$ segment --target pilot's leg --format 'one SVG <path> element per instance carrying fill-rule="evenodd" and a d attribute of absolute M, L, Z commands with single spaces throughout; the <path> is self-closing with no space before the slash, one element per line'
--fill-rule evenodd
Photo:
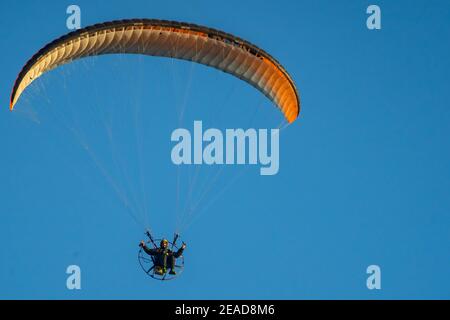
<path fill-rule="evenodd" d="M 175 275 L 176 273 L 174 269 L 175 267 L 175 263 L 176 261 L 174 256 L 172 255 L 167 258 L 168 265 L 168 269 L 170 270 L 169 274 Z"/>

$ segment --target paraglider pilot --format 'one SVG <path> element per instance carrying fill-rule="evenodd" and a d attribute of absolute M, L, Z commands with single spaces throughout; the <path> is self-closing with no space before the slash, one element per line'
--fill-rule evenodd
<path fill-rule="evenodd" d="M 186 247 L 185 243 L 182 244 L 181 248 L 174 252 L 168 248 L 169 246 L 169 240 L 163 239 L 160 243 L 160 247 L 152 249 L 147 247 L 144 241 L 141 241 L 139 245 L 149 255 L 153 257 L 155 268 L 155 273 L 162 275 L 166 273 L 169 268 L 169 274 L 174 275 L 176 274 L 175 270 L 174 270 L 176 258 L 180 257 Z"/>

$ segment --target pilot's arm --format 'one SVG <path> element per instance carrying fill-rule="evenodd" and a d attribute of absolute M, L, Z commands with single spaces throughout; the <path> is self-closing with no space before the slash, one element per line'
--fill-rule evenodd
<path fill-rule="evenodd" d="M 186 248 L 186 244 L 183 243 L 183 244 L 180 249 L 179 249 L 172 255 L 176 258 L 180 257 L 183 253 L 184 249 Z"/>
<path fill-rule="evenodd" d="M 140 245 L 145 252 L 149 255 L 156 255 L 158 250 L 156 249 L 152 249 L 147 247 L 145 243 L 142 240 L 140 244 Z"/>

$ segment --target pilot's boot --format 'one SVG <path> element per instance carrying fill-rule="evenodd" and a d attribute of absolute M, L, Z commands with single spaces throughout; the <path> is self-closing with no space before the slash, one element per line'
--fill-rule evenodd
<path fill-rule="evenodd" d="M 156 266 L 155 269 L 154 268 L 156 274 L 159 275 L 164 275 L 164 273 L 165 273 L 163 268 L 159 266 Z"/>

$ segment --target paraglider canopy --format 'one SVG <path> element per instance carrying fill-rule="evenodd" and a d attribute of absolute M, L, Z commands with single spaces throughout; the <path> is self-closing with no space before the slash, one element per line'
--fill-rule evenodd
<path fill-rule="evenodd" d="M 109 54 L 138 54 L 173 58 L 191 61 L 212 67 L 232 75 L 252 85 L 270 99 L 281 111 L 289 123 L 295 121 L 300 111 L 300 100 L 294 81 L 280 63 L 265 51 L 247 41 L 227 33 L 210 28 L 193 24 L 172 21 L 148 19 L 133 19 L 108 22 L 94 25 L 71 32 L 49 43 L 36 53 L 25 65 L 19 74 L 14 84 L 10 101 L 10 109 L 13 109 L 23 91 L 35 80 L 45 73 L 57 67 L 85 57 Z"/>

